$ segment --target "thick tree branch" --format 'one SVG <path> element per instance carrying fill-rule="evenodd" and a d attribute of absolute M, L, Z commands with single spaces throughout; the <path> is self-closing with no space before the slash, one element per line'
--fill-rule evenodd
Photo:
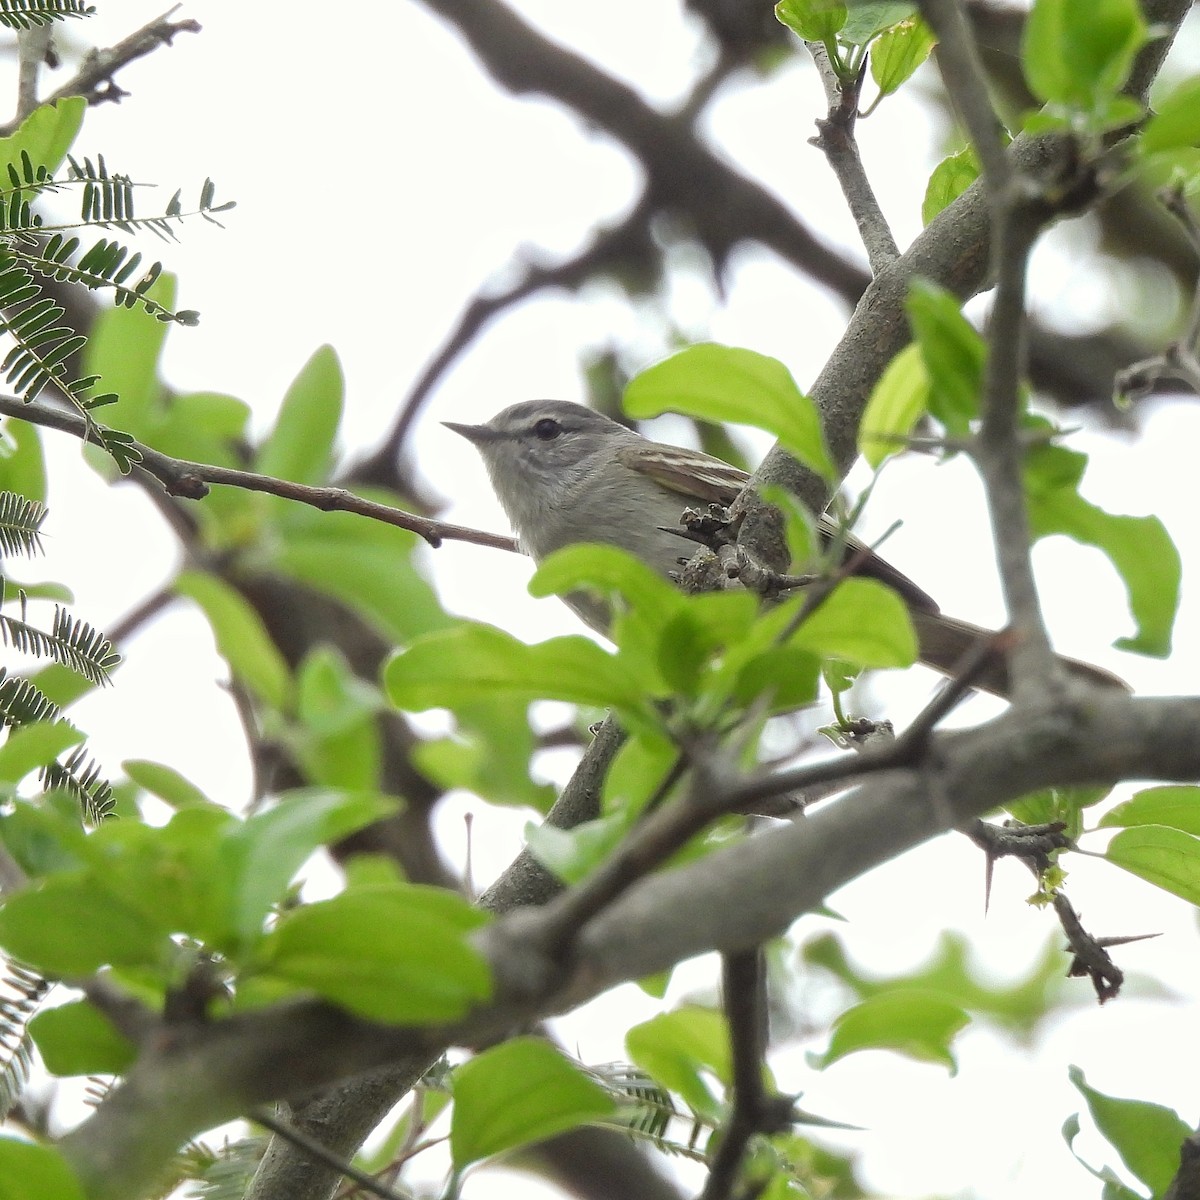
<path fill-rule="evenodd" d="M 478 940 L 496 975 L 496 995 L 462 1021 L 442 1028 L 388 1028 L 357 1020 L 323 1003 L 299 1001 L 220 1020 L 173 1026 L 151 1042 L 123 1082 L 93 1115 L 63 1140 L 63 1148 L 93 1200 L 125 1200 L 145 1185 L 184 1138 L 280 1096 L 294 1096 L 411 1055 L 432 1058 L 447 1044 L 479 1044 L 516 1026 L 576 1005 L 621 981 L 653 974 L 683 959 L 712 950 L 743 952 L 782 932 L 797 916 L 818 906 L 832 890 L 936 834 L 961 826 L 995 806 L 1046 786 L 1109 782 L 1125 778 L 1190 779 L 1200 773 L 1200 745 L 1193 735 L 1200 718 L 1200 697 L 1143 699 L 1097 692 L 1073 710 L 1013 709 L 979 729 L 937 735 L 920 767 L 890 772 L 867 781 L 853 793 L 799 822 L 780 826 L 694 862 L 641 879 L 581 929 L 566 963 L 556 964 L 542 952 L 559 900 L 541 909 L 521 909 L 485 929 Z"/>
<path fill-rule="evenodd" d="M 863 271 L 824 244 L 778 199 L 757 183 L 727 164 L 703 144 L 687 119 L 659 113 L 632 90 L 573 52 L 551 42 L 497 0 L 421 0 L 458 29 L 488 72 L 506 89 L 518 95 L 537 93 L 556 99 L 574 111 L 581 119 L 613 136 L 635 155 L 646 175 L 646 191 L 657 207 L 680 214 L 719 266 L 734 246 L 749 239 L 768 247 L 837 294 L 853 302 L 863 290 Z"/>

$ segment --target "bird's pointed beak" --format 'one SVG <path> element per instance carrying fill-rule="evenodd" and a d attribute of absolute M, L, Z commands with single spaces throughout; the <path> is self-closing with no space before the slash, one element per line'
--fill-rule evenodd
<path fill-rule="evenodd" d="M 488 425 L 484 424 L 478 425 L 444 421 L 443 425 L 465 438 L 473 444 L 479 446 L 495 440 L 499 437 L 498 433 Z"/>

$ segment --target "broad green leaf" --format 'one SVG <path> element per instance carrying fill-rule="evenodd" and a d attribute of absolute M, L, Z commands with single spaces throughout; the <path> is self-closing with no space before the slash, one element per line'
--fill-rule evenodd
<path fill-rule="evenodd" d="M 630 1029 L 626 1036 L 626 1050 L 632 1060 L 663 1086 L 680 1095 L 697 1114 L 718 1119 L 723 1106 L 704 1077 L 710 1074 L 726 1087 L 732 1082 L 728 1027 L 723 1014 L 713 1009 L 687 1005 L 669 1012 L 661 1014 Z"/>
<path fill-rule="evenodd" d="M 353 672 L 342 655 L 331 645 L 318 645 L 304 659 L 297 671 L 297 715 L 309 730 L 322 737 L 344 733 L 379 711 L 383 700 L 377 690 Z"/>
<path fill-rule="evenodd" d="M 628 831 L 631 820 L 625 812 L 617 812 L 564 829 L 545 823 L 528 822 L 525 828 L 525 839 L 530 852 L 548 870 L 568 885 L 576 884 L 588 876 L 600 863 L 606 859 Z"/>
<path fill-rule="evenodd" d="M 1116 806 L 1102 817 L 1099 823 L 1099 827 L 1130 827 L 1148 825 L 1164 826 L 1200 837 L 1200 787 L 1181 785 L 1163 785 L 1142 790 L 1126 801 Z"/>
<path fill-rule="evenodd" d="M 308 506 L 294 505 L 283 511 L 275 530 L 279 537 L 270 548 L 270 566 L 340 601 L 369 618 L 388 638 L 405 643 L 420 635 L 451 626 L 452 620 L 442 609 L 432 588 L 413 560 L 419 539 L 412 532 L 346 512 L 321 512 Z M 383 503 L 398 503 L 393 494 L 363 488 L 363 495 Z"/>
<path fill-rule="evenodd" d="M 893 358 L 872 391 L 859 429 L 859 448 L 869 465 L 876 469 L 890 456 L 902 452 L 914 426 L 928 408 L 930 395 L 929 375 L 921 348 L 915 342 L 902 350 Z"/>
<path fill-rule="evenodd" d="M 52 1147 L 19 1140 L 13 1137 L 0 1135 L 0 1200 L 85 1200 L 83 1191 L 65 1161 Z"/>
<path fill-rule="evenodd" d="M 681 594 L 675 587 L 631 554 L 607 544 L 590 543 L 566 546 L 550 555 L 540 563 L 529 584 L 529 591 L 534 597 L 563 596 L 575 590 L 587 588 L 608 599 L 615 595 L 622 597 L 631 607 L 652 614 L 668 614 L 681 604 Z"/>
<path fill-rule="evenodd" d="M 813 702 L 817 699 L 821 660 L 819 656 L 796 645 L 766 649 L 739 662 L 729 693 L 730 701 L 749 708 L 765 701 L 768 714 L 788 712 Z"/>
<path fill-rule="evenodd" d="M 1181 1146 L 1194 1130 L 1172 1110 L 1157 1104 L 1108 1096 L 1089 1086 L 1080 1068 L 1072 1066 L 1068 1073 L 1071 1081 L 1084 1097 L 1093 1120 L 1101 1133 L 1116 1149 L 1129 1171 L 1157 1197 L 1163 1196 L 1179 1168 Z"/>
<path fill-rule="evenodd" d="M 0 809 L 0 841 L 32 881 L 56 872 L 75 870 L 84 865 L 87 835 L 80 821 L 78 801 L 62 792 L 49 794 L 36 802 L 16 801 L 7 812 Z"/>
<path fill-rule="evenodd" d="M 973 148 L 969 146 L 941 160 L 933 171 L 927 185 L 921 211 L 923 224 L 928 225 L 942 211 L 957 199 L 979 177 L 980 171 L 978 160 Z"/>
<path fill-rule="evenodd" d="M 325 482 L 333 459 L 333 443 L 341 421 L 344 387 L 343 373 L 335 351 L 327 344 L 315 351 L 288 389 L 274 426 L 258 452 L 255 469 L 262 474 L 316 486 Z"/>
<path fill-rule="evenodd" d="M 1194 201 L 1196 196 L 1200 194 L 1200 147 L 1177 147 L 1145 156 L 1140 162 L 1137 173 L 1139 180 L 1148 191 L 1168 187 L 1180 189 L 1185 197 Z"/>
<path fill-rule="evenodd" d="M 37 107 L 10 137 L 0 139 L 0 189 L 7 190 L 13 187 L 8 169 L 11 164 L 23 178 L 22 152 L 26 152 L 33 166 L 43 166 L 52 173 L 62 164 L 80 129 L 88 102 L 82 97 L 71 97 Z"/>
<path fill-rule="evenodd" d="M 531 646 L 489 625 L 463 623 L 449 630 L 428 635 L 393 657 L 384 668 L 384 683 L 392 702 L 402 709 L 417 711 L 438 707 L 454 709 L 486 698 L 525 705 L 537 699 L 553 699 L 600 707 L 613 706 L 644 711 L 645 701 L 615 658 L 582 636 L 559 637 Z"/>
<path fill-rule="evenodd" d="M 512 1039 L 479 1054 L 454 1070 L 451 1081 L 454 1104 L 450 1136 L 452 1159 L 458 1171 L 478 1161 L 613 1114 L 616 1104 L 606 1091 L 542 1039 L 527 1036 Z"/>
<path fill-rule="evenodd" d="M 530 777 L 530 764 L 539 744 L 530 726 L 525 705 L 513 705 L 502 701 L 459 705 L 456 709 L 457 728 L 453 736 L 420 744 L 413 749 L 414 761 L 422 772 L 446 789 L 465 788 L 492 803 L 532 807 L 546 813 L 555 798 L 554 787 Z"/>
<path fill-rule="evenodd" d="M 30 887 L 7 898 L 0 912 L 0 943 L 9 954 L 49 976 L 66 977 L 91 974 L 105 965 L 141 966 L 158 964 L 169 947 L 162 925 L 112 893 L 98 893 L 94 879 L 79 873 L 65 876 L 53 876 L 40 886 Z"/>
<path fill-rule="evenodd" d="M 395 802 L 373 793 L 351 794 L 305 789 L 284 793 L 277 805 L 230 827 L 219 848 L 222 867 L 230 879 L 229 911 L 225 924 L 240 946 L 248 946 L 257 940 L 268 912 L 283 896 L 293 876 L 318 847 L 333 842 L 395 811 Z"/>
<path fill-rule="evenodd" d="M 1104 854 L 1106 859 L 1147 881 L 1200 907 L 1200 839 L 1181 830 L 1157 825 L 1140 825 L 1125 829 L 1115 835 Z"/>
<path fill-rule="evenodd" d="M 121 399 L 116 411 L 120 428 L 160 449 L 154 436 L 161 413 L 163 386 L 158 377 L 158 366 L 169 323 L 161 321 L 140 306 L 115 305 L 101 309 L 90 333 L 83 357 L 84 374 L 101 376 L 97 391 L 114 391 Z M 178 280 L 165 272 L 155 283 L 150 294 L 167 308 L 174 308 Z M 199 453 L 194 444 L 187 448 L 186 457 L 197 458 Z"/>
<path fill-rule="evenodd" d="M 286 914 L 264 944 L 262 960 L 268 974 L 311 991 L 367 1019 L 400 1024 L 432 1024 L 453 1021 L 491 994 L 492 982 L 488 964 L 466 939 L 469 933 L 486 923 L 487 916 L 450 891 L 418 885 L 401 884 L 353 889 Z"/>
<path fill-rule="evenodd" d="M 1065 1001 L 1067 995 L 1060 939 L 1048 939 L 1037 961 L 1031 964 L 1025 976 L 1000 985 L 974 957 L 970 944 L 960 933 L 942 932 L 932 959 L 908 973 L 884 978 L 862 973 L 848 958 L 841 940 L 831 933 L 818 936 L 804 946 L 802 953 L 805 966 L 828 971 L 861 1000 L 887 993 L 899 987 L 934 992 L 975 1015 L 981 1015 L 1012 1032 L 1016 1036 L 1027 1040 L 1043 1019 Z"/>
<path fill-rule="evenodd" d="M 834 37 L 842 27 L 847 17 L 847 6 L 838 0 L 780 0 L 775 6 L 776 18 L 805 41 L 824 42 Z"/>
<path fill-rule="evenodd" d="M 202 391 L 176 395 L 155 414 L 157 418 L 141 437 L 161 452 L 181 458 L 232 467 L 244 467 L 239 448 L 246 438 L 251 408 L 243 401 L 225 393 Z M 228 510 L 260 502 L 262 497 L 252 497 L 215 486 L 205 499 L 202 509 L 206 515 L 216 506 L 221 517 Z"/>
<path fill-rule="evenodd" d="M 928 57 L 937 40 L 929 26 L 918 16 L 914 15 L 887 29 L 873 43 L 870 56 L 870 73 L 883 95 L 894 93 Z"/>
<path fill-rule="evenodd" d="M 1110 514 L 1085 500 L 1075 488 L 1087 459 L 1060 446 L 1042 445 L 1033 448 L 1026 457 L 1025 481 L 1031 530 L 1035 539 L 1059 533 L 1103 551 L 1125 583 L 1130 610 L 1137 626 L 1135 637 L 1118 640 L 1119 647 L 1158 658 L 1168 656 L 1180 592 L 1181 564 L 1178 551 L 1160 520 L 1152 516 L 1139 517 Z"/>
<path fill-rule="evenodd" d="M 950 1046 L 954 1038 L 969 1022 L 969 1016 L 961 1007 L 936 991 L 902 988 L 880 993 L 844 1012 L 835 1022 L 829 1048 L 821 1058 L 821 1066 L 828 1066 L 839 1059 L 857 1051 L 879 1049 L 893 1050 L 918 1060 L 944 1064 L 953 1075 L 958 1067 Z"/>
<path fill-rule="evenodd" d="M 1089 110 L 1099 100 L 1116 94 L 1126 80 L 1134 56 L 1146 39 L 1147 30 L 1136 0 L 1036 0 L 1025 25 L 1022 59 L 1030 88 L 1042 101 Z"/>
<path fill-rule="evenodd" d="M 917 9 L 916 4 L 900 0 L 865 0 L 850 5 L 848 18 L 839 32 L 839 41 L 850 45 L 863 46 L 885 30 L 909 18 Z"/>
<path fill-rule="evenodd" d="M 876 580 L 851 577 L 839 583 L 828 598 L 805 619 L 790 640 L 788 644 L 826 658 L 831 657 L 868 667 L 884 668 L 911 666 L 917 659 L 917 641 L 906 605 L 896 592 Z"/>
<path fill-rule="evenodd" d="M 38 427 L 25 421 L 5 418 L 2 425 L 3 433 L 0 437 L 0 488 L 14 492 L 28 499 L 42 502 L 46 501 L 46 477 L 45 462 Z"/>
<path fill-rule="evenodd" d="M 1082 1167 L 1103 1184 L 1102 1200 L 1146 1200 L 1142 1193 L 1126 1186 L 1111 1168 L 1107 1166 L 1098 1168 L 1089 1163 L 1076 1149 L 1074 1144 L 1081 1131 L 1079 1113 L 1070 1115 L 1063 1124 L 1061 1133 L 1070 1151 Z"/>
<path fill-rule="evenodd" d="M 963 437 L 969 432 L 969 422 L 978 415 L 982 396 L 987 349 L 980 335 L 963 316 L 958 299 L 944 289 L 923 279 L 915 279 L 906 302 L 906 310 L 924 359 L 929 378 L 929 410 L 945 427 L 951 437 Z"/>
<path fill-rule="evenodd" d="M 179 594 L 191 599 L 201 608 L 212 627 L 218 651 L 227 662 L 234 676 L 249 687 L 257 697 L 275 709 L 282 709 L 287 705 L 290 688 L 289 671 L 281 653 L 270 638 L 260 617 L 246 599 L 228 584 L 214 575 L 196 571 L 185 571 L 176 580 L 175 589 Z"/>
<path fill-rule="evenodd" d="M 628 824 L 642 812 L 674 769 L 680 758 L 679 748 L 667 738 L 634 736 L 626 739 L 613 760 L 604 778 L 601 795 L 601 810 L 605 815 L 621 815 Z"/>
<path fill-rule="evenodd" d="M 135 1047 L 111 1025 L 108 1020 L 86 1001 L 73 1001 L 55 1008 L 45 1009 L 33 1017 L 29 1025 L 30 1033 L 48 1070 L 58 1076 L 101 1074 L 121 1075 L 137 1057 Z"/>
<path fill-rule="evenodd" d="M 18 783 L 32 771 L 43 767 L 56 760 L 59 754 L 83 740 L 83 734 L 68 722 L 61 721 L 42 721 L 8 730 L 6 739 L 0 747 L 0 780 Z"/>
<path fill-rule="evenodd" d="M 760 427 L 775 436 L 789 453 L 827 479 L 836 473 L 824 442 L 819 416 L 811 400 L 801 392 L 787 368 L 779 360 L 745 349 L 702 343 L 688 348 L 638 374 L 627 386 L 624 399 L 625 410 L 635 418 L 653 417 L 669 410 L 708 420 L 737 422 Z"/>
<path fill-rule="evenodd" d="M 1005 804 L 1005 809 L 1018 820 L 1026 824 L 1043 824 L 1061 822 L 1066 826 L 1065 833 L 1071 839 L 1077 838 L 1083 831 L 1083 810 L 1100 801 L 1111 792 L 1111 788 L 1106 786 L 1090 787 L 1051 787 Z"/>
<path fill-rule="evenodd" d="M 1194 76 L 1184 81 L 1159 103 L 1143 129 L 1139 149 L 1146 154 L 1183 147 L 1194 147 L 1200 144 L 1200 77 Z"/>
<path fill-rule="evenodd" d="M 143 790 L 160 799 L 175 809 L 194 807 L 201 808 L 213 807 L 214 803 L 201 790 L 173 768 L 163 764 L 145 760 L 127 760 L 121 765 L 127 776 Z"/>

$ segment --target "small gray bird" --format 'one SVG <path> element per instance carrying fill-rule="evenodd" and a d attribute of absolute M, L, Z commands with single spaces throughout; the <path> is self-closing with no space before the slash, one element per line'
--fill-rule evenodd
<path fill-rule="evenodd" d="M 750 476 L 719 459 L 697 451 L 654 442 L 586 406 L 545 399 L 514 404 L 481 425 L 444 423 L 478 447 L 496 494 L 512 524 L 521 549 L 537 561 L 568 544 L 606 542 L 628 551 L 666 577 L 693 556 L 687 542 L 671 530 L 678 529 L 683 508 L 698 504 L 732 504 Z M 927 593 L 856 539 L 846 536 L 846 557 L 856 558 L 855 572 L 881 580 L 900 594 L 907 604 L 917 633 L 921 661 L 950 675 L 970 650 L 995 635 L 987 629 L 943 615 Z M 589 625 L 604 633 L 608 618 L 604 606 L 586 596 L 571 596 L 569 603 Z M 975 685 L 1003 697 L 1009 692 L 1006 664 L 1000 660 L 985 668 Z M 1094 682 L 1125 687 L 1114 675 L 1085 663 L 1063 658 L 1070 670 Z M 822 515 L 819 528 L 826 540 L 836 536 L 835 524 Z"/>

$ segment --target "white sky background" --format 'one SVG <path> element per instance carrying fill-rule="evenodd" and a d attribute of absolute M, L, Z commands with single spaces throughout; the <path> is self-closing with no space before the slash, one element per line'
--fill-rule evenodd
<path fill-rule="evenodd" d="M 237 204 L 223 232 L 195 221 L 178 247 L 149 248 L 181 276 L 180 305 L 202 311 L 199 329 L 171 331 L 164 363 L 174 388 L 230 391 L 254 405 L 257 430 L 265 430 L 288 383 L 318 344 L 333 343 L 348 377 L 343 445 L 369 448 L 469 297 L 523 246 L 565 254 L 586 240 L 594 223 L 621 214 L 636 192 L 636 176 L 627 155 L 545 101 L 515 101 L 493 89 L 455 34 L 418 4 L 376 5 L 367 18 L 339 24 L 329 7 L 304 0 L 286 6 L 196 1 L 181 11 L 205 26 L 119 74 L 130 99 L 89 113 L 76 153 L 104 153 L 111 167 L 195 195 L 206 174 Z M 1101 1010 L 1078 981 L 1079 1013 L 1053 1022 L 1033 1050 L 1019 1050 L 976 1027 L 959 1039 L 960 1076 L 887 1055 L 857 1055 L 817 1074 L 794 1052 L 775 1063 L 782 1087 L 802 1091 L 805 1109 L 869 1128 L 841 1141 L 861 1151 L 868 1185 L 896 1195 L 1092 1198 L 1099 1187 L 1070 1157 L 1056 1131 L 1083 1103 L 1067 1082 L 1066 1065 L 1077 1062 L 1102 1091 L 1162 1101 L 1197 1119 L 1195 1003 L 1200 994 L 1195 913 L 1114 869 L 1073 855 L 1070 893 L 1090 929 L 1106 934 L 1162 931 L 1166 936 L 1118 955 L 1126 971 L 1154 973 L 1187 1002 L 1127 994 Z M 614 341 L 660 354 L 661 323 L 595 290 L 582 300 L 550 294 L 525 305 L 488 333 L 440 385 L 415 436 L 423 474 L 452 502 L 446 519 L 500 530 L 505 524 L 471 448 L 436 422 L 484 420 L 500 407 L 535 395 L 582 399 L 579 352 Z M 237 724 L 218 682 L 226 675 L 201 621 L 180 608 L 135 640 L 116 684 L 78 714 L 108 769 L 133 756 L 168 761 L 232 807 L 244 802 L 249 779 Z M 965 929 L 991 971 L 1008 976 L 1028 966 L 1053 931 L 1050 918 L 1022 904 L 1031 882 L 1023 868 L 1001 863 L 987 920 L 982 915 L 982 860 L 963 838 L 942 838 L 834 897 L 847 945 L 875 970 L 906 970 L 922 960 L 946 926 Z M 54 462 L 47 575 L 73 586 L 81 615 L 109 625 L 176 568 L 175 546 L 134 488 L 107 489 L 79 470 L 75 444 L 47 434 Z M 922 461 L 892 465 L 865 516 L 867 537 L 904 518 L 888 554 L 952 612 L 986 623 L 1002 619 L 977 484 L 961 463 L 940 469 Z M 822 100 L 813 72 L 797 64 L 767 86 L 731 87 L 711 122 L 713 140 L 831 238 L 859 255 L 854 229 L 821 156 L 805 143 Z M 690 332 L 780 356 L 805 387 L 841 334 L 845 312 L 762 251 L 735 258 L 724 305 L 684 272 L 672 292 L 672 316 Z M 672 0 L 612 0 L 604 6 L 521 0 L 520 11 L 666 106 L 686 94 L 703 41 Z M 1061 649 L 1111 666 L 1146 692 L 1192 688 L 1180 665 L 1197 661 L 1196 598 L 1186 592 L 1173 664 L 1136 659 L 1108 648 L 1130 626 L 1119 584 L 1094 554 L 1057 540 L 1037 548 L 1048 616 Z M 1200 442 L 1200 412 L 1183 403 L 1153 409 L 1137 447 L 1126 437 L 1087 433 L 1077 443 L 1094 455 L 1086 493 L 1112 511 L 1160 514 L 1189 562 L 1197 561 L 1193 448 Z M 525 594 L 523 559 L 451 544 L 427 558 L 449 606 L 534 638 L 578 630 L 573 616 Z M 860 127 L 865 160 L 902 246 L 918 231 L 921 191 L 938 153 L 918 107 L 901 96 Z M 564 1041 L 595 1063 L 621 1057 L 620 1022 L 657 1008 L 626 988 L 562 1023 Z M 1039 303 L 1097 304 L 1094 281 L 1077 275 L 1077 261 L 1047 249 L 1035 266 Z M 106 46 L 161 11 L 155 3 L 99 1 L 100 17 L 68 29 Z M 481 881 L 503 867 L 519 844 L 520 822 L 476 822 L 473 851 Z M 442 826 L 451 846 L 462 846 L 461 812 L 481 805 L 449 802 Z M 881 686 L 903 721 L 928 693 Z M 468 1198 L 506 1194 L 494 1172 L 467 1182 Z M 970 721 L 989 710 L 981 699 L 959 717 Z"/>

